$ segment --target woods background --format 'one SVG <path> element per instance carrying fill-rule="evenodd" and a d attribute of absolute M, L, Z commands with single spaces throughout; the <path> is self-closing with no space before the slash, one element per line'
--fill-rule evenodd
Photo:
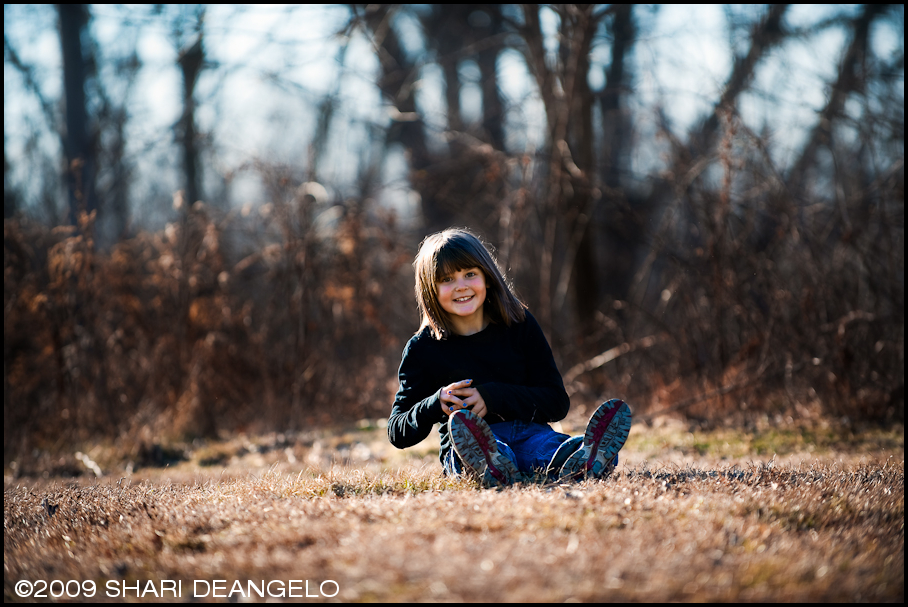
<path fill-rule="evenodd" d="M 630 5 L 335 5 L 330 78 L 314 82 L 297 71 L 319 53 L 301 45 L 312 23 L 306 8 L 276 8 L 283 30 L 265 31 L 239 60 L 216 55 L 208 39 L 246 32 L 256 9 L 237 7 L 213 26 L 208 5 L 122 7 L 82 5 L 4 6 L 4 465 L 97 440 L 116 442 L 138 463 L 153 461 L 167 441 L 235 432 L 293 431 L 335 421 L 388 415 L 401 351 L 418 325 L 411 263 L 419 242 L 428 233 L 453 225 L 471 227 L 488 241 L 548 336 L 575 406 L 621 396 L 643 417 L 670 410 L 707 424 L 824 416 L 854 424 L 904 422 L 904 6 L 875 4 L 808 8 L 788 5 L 725 6 L 723 48 L 729 59 L 720 83 L 690 79 L 697 117 L 681 126 L 673 116 L 682 96 L 659 88 L 653 66 L 674 65 L 675 57 L 652 53 L 656 18 L 666 7 Z M 296 99 L 256 126 L 282 154 L 255 154 L 231 137 L 245 122 L 223 110 L 244 73 L 257 84 L 246 91 L 255 107 Z M 163 129 L 149 129 L 149 108 L 160 101 L 140 95 L 143 80 L 170 69 L 177 117 Z M 25 52 L 40 32 L 53 32 L 57 60 Z M 514 66 L 527 78 L 524 97 L 505 94 L 504 78 Z M 169 51 L 147 57 L 141 37 L 151 28 L 169 43 Z M 116 23 L 116 44 L 98 44 L 99 14 Z M 810 74 L 797 57 L 806 52 L 820 68 Z M 280 61 L 255 63 L 278 48 Z"/>

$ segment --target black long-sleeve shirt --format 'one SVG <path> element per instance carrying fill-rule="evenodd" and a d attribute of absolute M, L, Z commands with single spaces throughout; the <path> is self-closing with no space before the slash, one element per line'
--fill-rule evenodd
<path fill-rule="evenodd" d="M 411 338 L 404 349 L 399 370 L 399 386 L 388 423 L 388 437 L 395 447 L 406 448 L 417 444 L 429 435 L 434 424 L 440 423 L 441 460 L 451 447 L 447 423 L 440 399 L 440 389 L 457 381 L 472 379 L 472 386 L 478 389 L 488 409 L 485 419 L 488 423 L 516 420 L 547 423 L 564 419 L 570 407 L 570 402 L 554 360 L 551 349 L 537 321 L 528 311 L 525 322 L 510 325 L 491 324 L 481 332 L 469 336 L 453 335 L 437 341 L 427 327 Z"/>

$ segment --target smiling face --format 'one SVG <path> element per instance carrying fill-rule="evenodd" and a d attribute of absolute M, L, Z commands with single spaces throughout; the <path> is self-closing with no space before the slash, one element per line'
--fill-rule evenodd
<path fill-rule="evenodd" d="M 483 304 L 486 298 L 486 279 L 481 269 L 477 267 L 471 267 L 446 274 L 440 277 L 436 284 L 438 302 L 442 309 L 447 312 L 456 332 L 462 334 L 470 334 L 480 331 L 484 326 Z"/>
<path fill-rule="evenodd" d="M 466 229 L 452 228 L 427 236 L 422 242 L 414 262 L 416 299 L 421 319 L 420 330 L 429 329 L 436 340 L 443 340 L 449 334 L 469 335 L 482 330 L 490 323 L 502 323 L 509 326 L 513 322 L 522 322 L 525 318 L 525 307 L 513 293 L 486 245 L 476 236 Z"/>

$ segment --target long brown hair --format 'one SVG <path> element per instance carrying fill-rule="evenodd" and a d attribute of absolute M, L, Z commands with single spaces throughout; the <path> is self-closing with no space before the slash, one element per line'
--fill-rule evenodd
<path fill-rule="evenodd" d="M 468 268 L 477 267 L 482 271 L 486 280 L 486 298 L 483 310 L 491 322 L 504 324 L 510 326 L 512 322 L 524 322 L 526 306 L 515 295 L 512 288 L 489 249 L 478 236 L 466 229 L 451 228 L 428 236 L 422 242 L 414 262 L 415 276 L 415 293 L 421 317 L 420 330 L 428 326 L 436 339 L 442 339 L 451 334 L 452 328 L 447 314 L 439 305 L 437 284 L 443 276 Z"/>

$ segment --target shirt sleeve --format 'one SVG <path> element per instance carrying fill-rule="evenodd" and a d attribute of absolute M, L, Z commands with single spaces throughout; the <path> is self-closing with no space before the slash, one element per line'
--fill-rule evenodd
<path fill-rule="evenodd" d="M 415 338 L 405 346 L 399 371 L 399 388 L 395 397 L 387 428 L 389 440 L 395 447 L 402 449 L 413 446 L 427 438 L 435 424 L 445 421 L 446 417 L 442 410 L 439 395 L 441 385 L 436 385 L 426 367 L 425 357 L 419 354 Z"/>
<path fill-rule="evenodd" d="M 528 311 L 526 320 L 515 334 L 515 347 L 526 354 L 526 376 L 528 380 L 525 384 L 520 385 L 492 382 L 478 386 L 478 390 L 486 403 L 489 413 L 504 420 L 517 420 L 540 423 L 559 421 L 565 418 L 570 408 L 570 401 L 563 384 L 562 376 L 558 370 L 550 347 L 541 328 L 533 316 Z"/>

